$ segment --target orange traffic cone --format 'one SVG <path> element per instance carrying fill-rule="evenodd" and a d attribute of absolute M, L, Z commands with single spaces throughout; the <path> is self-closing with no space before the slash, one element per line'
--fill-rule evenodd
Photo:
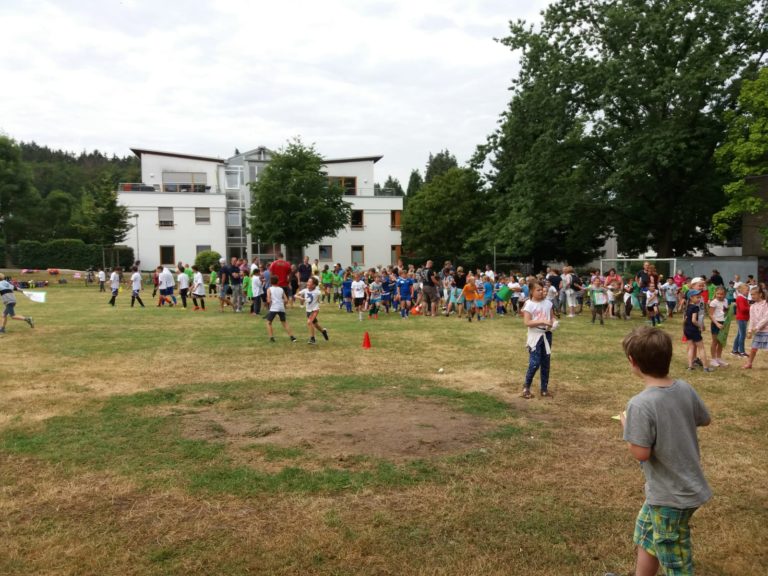
<path fill-rule="evenodd" d="M 366 331 L 364 334 L 363 343 L 362 345 L 363 349 L 370 349 L 371 347 L 371 343 L 369 333 Z"/>

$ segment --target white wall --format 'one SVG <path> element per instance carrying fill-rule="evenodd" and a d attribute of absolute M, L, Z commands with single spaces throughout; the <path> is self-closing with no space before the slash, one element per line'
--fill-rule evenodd
<path fill-rule="evenodd" d="M 196 245 L 210 245 L 211 249 L 225 255 L 226 249 L 226 200 L 224 194 L 183 193 L 118 192 L 118 202 L 129 209 L 129 222 L 138 225 L 138 230 L 133 229 L 128 233 L 124 244 L 135 249 L 144 270 L 154 269 L 160 264 L 171 264 L 160 262 L 160 246 L 175 246 L 175 260 L 193 264 L 196 256 Z M 174 226 L 170 228 L 159 228 L 158 211 L 160 207 L 173 207 Z M 196 224 L 195 219 L 195 207 L 210 209 L 210 224 Z M 138 221 L 134 218 L 134 214 L 138 214 Z"/>
<path fill-rule="evenodd" d="M 142 182 L 151 185 L 158 185 L 160 191 L 163 183 L 162 172 L 206 172 L 207 183 L 212 193 L 223 192 L 226 184 L 220 178 L 218 168 L 222 163 L 209 160 L 192 159 L 166 155 L 157 155 L 149 153 L 141 153 L 141 160 Z"/>
<path fill-rule="evenodd" d="M 329 176 L 338 177 L 357 177 L 357 192 L 358 196 L 373 196 L 374 180 L 374 163 L 371 159 L 366 161 L 348 162 L 331 162 L 325 165 L 325 169 Z"/>
<path fill-rule="evenodd" d="M 399 229 L 393 230 L 391 226 L 391 210 L 403 210 L 403 197 L 353 197 L 349 196 L 344 198 L 351 203 L 353 210 L 364 210 L 363 229 L 352 229 L 348 226 L 339 232 L 336 237 L 327 237 L 317 244 L 309 246 L 305 249 L 305 253 L 312 260 L 319 257 L 319 245 L 332 245 L 332 260 L 321 260 L 320 264 L 331 264 L 340 263 L 345 267 L 352 264 L 351 246 L 364 246 L 364 261 L 357 264 L 368 267 L 392 264 L 391 247 L 395 245 L 401 245 L 401 233 Z"/>

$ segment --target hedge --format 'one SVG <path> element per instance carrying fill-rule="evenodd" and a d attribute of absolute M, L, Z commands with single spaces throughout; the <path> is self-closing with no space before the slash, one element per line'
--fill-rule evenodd
<path fill-rule="evenodd" d="M 108 267 L 119 265 L 125 268 L 132 266 L 134 261 L 133 249 L 129 247 L 104 247 L 97 245 L 89 245 L 78 239 L 60 239 L 43 243 L 36 241 L 21 240 L 13 249 L 13 261 L 18 267 L 35 269 L 62 268 L 80 270 L 102 266 L 102 262 Z"/>

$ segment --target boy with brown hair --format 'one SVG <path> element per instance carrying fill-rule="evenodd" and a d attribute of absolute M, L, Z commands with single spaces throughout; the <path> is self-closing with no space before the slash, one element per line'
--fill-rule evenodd
<path fill-rule="evenodd" d="M 701 469 L 696 427 L 710 425 L 710 416 L 706 407 L 696 392 L 686 381 L 668 377 L 672 354 L 672 340 L 665 331 L 645 326 L 635 329 L 623 339 L 623 348 L 633 372 L 645 382 L 645 389 L 630 400 L 620 418 L 624 430 L 623 439 L 629 443 L 629 451 L 641 464 L 646 480 L 645 489 L 646 499 L 637 517 L 633 540 L 637 547 L 637 559 L 636 576 L 655 576 L 660 566 L 665 575 L 681 576 L 693 574 L 693 565 L 689 521 L 695 511 L 713 496 Z"/>

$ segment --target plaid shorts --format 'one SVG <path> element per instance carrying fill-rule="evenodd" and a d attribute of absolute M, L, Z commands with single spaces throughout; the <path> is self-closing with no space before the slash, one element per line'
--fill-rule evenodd
<path fill-rule="evenodd" d="M 688 576 L 693 575 L 692 549 L 689 522 L 691 517 L 697 508 L 681 509 L 650 505 L 646 502 L 642 506 L 636 521 L 633 542 L 657 558 L 666 576 Z"/>

